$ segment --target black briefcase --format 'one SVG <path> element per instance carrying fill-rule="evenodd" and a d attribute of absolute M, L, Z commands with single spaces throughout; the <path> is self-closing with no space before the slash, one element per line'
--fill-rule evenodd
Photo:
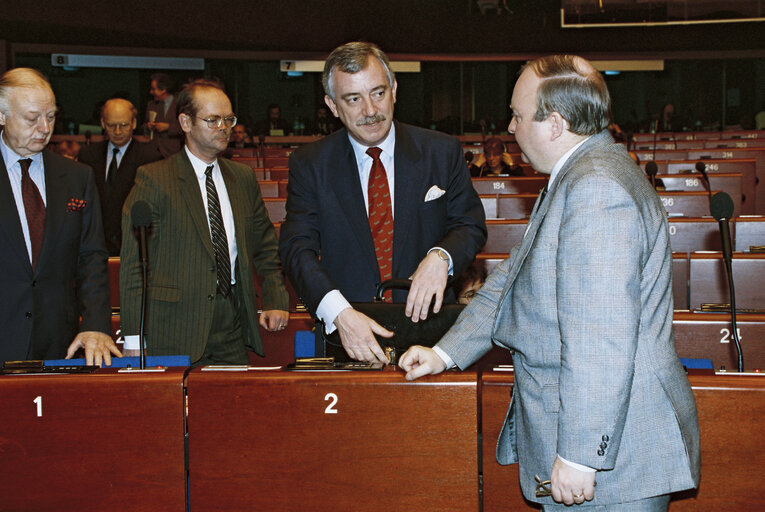
<path fill-rule="evenodd" d="M 442 304 L 441 310 L 436 314 L 430 311 L 426 320 L 415 322 L 405 315 L 406 303 L 389 303 L 383 302 L 383 293 L 389 289 L 409 289 L 411 285 L 411 280 L 405 279 L 392 279 L 379 284 L 373 303 L 352 303 L 353 308 L 371 318 L 390 331 L 395 332 L 392 338 L 376 337 L 379 344 L 391 356 L 391 363 L 395 363 L 400 355 L 413 345 L 433 347 L 455 322 L 458 316 L 465 307 L 461 304 Z M 319 335 L 323 343 L 324 355 L 328 357 L 334 357 L 336 361 L 346 361 L 350 360 L 342 345 L 337 329 L 330 335 L 325 334 L 323 326 L 318 326 Z"/>

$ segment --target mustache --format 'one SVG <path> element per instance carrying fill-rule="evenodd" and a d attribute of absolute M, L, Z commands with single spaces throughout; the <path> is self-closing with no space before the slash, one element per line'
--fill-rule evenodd
<path fill-rule="evenodd" d="M 373 116 L 366 116 L 362 119 L 356 122 L 356 126 L 362 126 L 374 124 L 380 122 L 387 120 L 385 116 L 386 115 L 378 114 Z"/>

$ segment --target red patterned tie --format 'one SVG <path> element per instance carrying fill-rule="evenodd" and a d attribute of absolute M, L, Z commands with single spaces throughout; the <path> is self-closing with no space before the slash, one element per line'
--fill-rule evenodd
<path fill-rule="evenodd" d="M 29 174 L 29 170 L 32 160 L 30 159 L 21 159 L 18 161 L 21 168 L 22 178 L 21 177 L 22 195 L 26 215 L 32 252 L 32 266 L 35 268 L 39 258 L 44 234 L 46 213 L 45 206 L 38 188 L 32 180 Z"/>
<path fill-rule="evenodd" d="M 386 171 L 380 159 L 380 155 L 382 151 L 379 147 L 372 147 L 367 149 L 366 153 L 373 158 L 368 185 L 369 221 L 379 268 L 381 282 L 392 278 L 393 242 L 394 227 L 390 194 Z M 389 290 L 384 295 L 385 301 L 390 301 L 393 293 Z"/>

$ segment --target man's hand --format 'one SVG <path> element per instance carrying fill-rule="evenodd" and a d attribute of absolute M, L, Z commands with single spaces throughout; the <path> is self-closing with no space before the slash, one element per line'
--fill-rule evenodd
<path fill-rule="evenodd" d="M 556 456 L 551 473 L 551 489 L 553 499 L 557 502 L 561 502 L 567 505 L 578 504 L 582 504 L 585 500 L 590 501 L 594 498 L 595 482 L 596 472 L 586 472 L 580 471 L 565 463 Z"/>
<path fill-rule="evenodd" d="M 505 152 L 502 155 L 502 161 L 508 166 L 513 168 L 514 164 L 512 157 L 509 153 Z"/>
<path fill-rule="evenodd" d="M 406 379 L 410 381 L 414 380 L 425 375 L 434 375 L 443 372 L 446 367 L 444 362 L 433 349 L 416 345 L 409 348 L 399 359 L 398 365 L 407 372 Z"/>
<path fill-rule="evenodd" d="M 66 359 L 71 359 L 79 348 L 83 348 L 85 353 L 86 364 L 102 366 L 104 363 L 107 367 L 111 365 L 111 354 L 121 358 L 122 355 L 110 336 L 104 333 L 96 331 L 85 331 L 78 334 L 67 350 Z"/>
<path fill-rule="evenodd" d="M 169 128 L 171 123 L 167 122 L 155 122 L 156 123 L 153 123 L 154 127 L 153 129 L 158 132 L 166 132 Z"/>
<path fill-rule="evenodd" d="M 259 319 L 260 326 L 271 332 L 283 330 L 286 328 L 289 318 L 289 312 L 281 310 L 263 310 Z"/>
<path fill-rule="evenodd" d="M 440 258 L 436 251 L 432 251 L 421 261 L 411 278 L 412 282 L 406 304 L 405 313 L 414 323 L 426 319 L 432 300 L 434 303 L 433 312 L 437 314 L 440 310 L 447 281 L 449 264 Z"/>
<path fill-rule="evenodd" d="M 472 166 L 473 165 L 479 168 L 486 164 L 486 160 L 485 155 L 481 152 L 470 162 Z"/>
<path fill-rule="evenodd" d="M 351 358 L 372 363 L 379 362 L 387 364 L 389 360 L 379 345 L 374 335 L 374 333 L 387 338 L 392 337 L 394 333 L 384 328 L 367 316 L 351 308 L 346 308 L 338 314 L 334 321 L 341 339 L 343 347 Z"/>

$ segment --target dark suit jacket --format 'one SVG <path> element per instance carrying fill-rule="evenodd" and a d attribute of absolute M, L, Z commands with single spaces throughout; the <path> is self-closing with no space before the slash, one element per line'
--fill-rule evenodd
<path fill-rule="evenodd" d="M 110 256 L 119 256 L 122 241 L 121 220 L 122 207 L 133 185 L 137 168 L 142 165 L 156 161 L 162 158 L 156 147 L 152 145 L 134 140 L 131 142 L 122 158 L 112 185 L 107 193 L 105 184 L 108 141 L 104 141 L 84 146 L 79 154 L 78 161 L 90 166 L 93 170 L 101 205 L 103 223 L 107 249 Z"/>
<path fill-rule="evenodd" d="M 141 269 L 138 261 L 137 242 L 131 231 L 130 210 L 136 201 L 146 201 L 152 208 L 152 232 L 148 239 L 149 255 L 149 283 L 146 328 L 148 354 L 153 355 L 189 354 L 193 362 L 201 358 L 211 329 L 216 291 L 216 266 L 206 213 L 197 179 L 185 149 L 167 159 L 138 168 L 134 187 L 123 208 L 123 230 L 125 234 L 121 254 L 120 293 L 122 330 L 126 335 L 138 335 L 141 297 Z M 278 259 L 276 235 L 265 208 L 255 174 L 251 168 L 223 158 L 218 158 L 233 212 L 238 253 L 236 269 L 236 291 L 245 346 L 263 356 L 263 350 L 257 322 L 257 297 L 253 277 L 253 262 L 263 281 L 263 309 L 288 309 L 288 297 Z"/>
<path fill-rule="evenodd" d="M 23 359 L 62 358 L 78 331 L 99 331 L 110 334 L 110 315 L 107 253 L 104 244 L 99 202 L 93 177 L 89 168 L 45 149 L 43 153 L 46 189 L 46 226 L 40 258 L 34 271 L 31 266 L 5 163 L 0 157 L 0 281 L 2 288 L 0 295 L 0 361 Z M 68 203 L 72 198 L 86 200 L 85 206 L 77 211 L 68 211 Z"/>
<path fill-rule="evenodd" d="M 148 102 L 146 121 L 148 121 L 148 114 L 151 110 L 157 112 L 155 122 L 166 122 L 170 125 L 167 131 L 161 132 L 155 131 L 151 142 L 158 150 L 164 159 L 176 153 L 183 147 L 184 135 L 178 120 L 176 100 L 178 96 L 174 96 L 172 101 L 165 114 L 164 109 L 164 102 L 159 102 L 152 100 Z"/>
<path fill-rule="evenodd" d="M 302 147 L 291 154 L 286 219 L 280 230 L 280 253 L 286 273 L 308 308 L 314 313 L 324 295 L 336 288 L 350 301 L 371 302 L 380 278 L 355 156 L 346 129 L 340 129 L 320 141 Z M 409 278 L 429 249 L 440 245 L 452 255 L 455 276 L 466 270 L 486 241 L 485 214 L 480 200 L 472 186 L 459 143 L 455 138 L 436 132 L 396 123 L 395 164 L 393 278 Z M 435 185 L 446 192 L 437 199 L 425 202 L 426 193 Z M 394 301 L 404 301 L 407 294 L 403 292 L 394 293 Z"/>

